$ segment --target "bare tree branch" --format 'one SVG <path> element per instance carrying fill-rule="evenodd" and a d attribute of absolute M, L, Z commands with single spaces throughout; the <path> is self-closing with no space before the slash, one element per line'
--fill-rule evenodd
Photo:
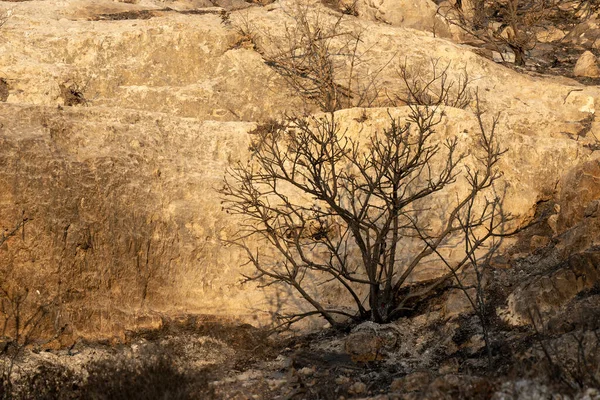
<path fill-rule="evenodd" d="M 501 176 L 496 166 L 504 150 L 499 147 L 496 136 L 497 117 L 493 119 L 491 129 L 486 129 L 481 119 L 481 110 L 477 109 L 480 132 L 478 148 L 472 158 L 477 167 L 459 167 L 467 155 L 458 152 L 458 141 L 452 138 L 442 141 L 436 139 L 436 128 L 443 115 L 438 106 L 410 106 L 410 113 L 403 122 L 390 117 L 388 128 L 374 134 L 362 145 L 342 131 L 334 113 L 308 118 L 289 117 L 282 123 L 270 123 L 255 131 L 252 158 L 247 164 L 239 163 L 227 173 L 221 193 L 225 210 L 240 217 L 240 229 L 230 242 L 244 249 L 257 274 L 245 278 L 259 281 L 263 285 L 283 284 L 292 288 L 333 326 L 340 326 L 340 316 L 357 321 L 368 319 L 382 323 L 397 317 L 410 297 L 402 298 L 401 289 L 413 272 L 426 258 L 436 255 L 449 265 L 439 249 L 451 239 L 464 235 L 465 256 L 452 268 L 454 272 L 477 261 L 478 253 L 502 228 L 507 219 L 498 213 L 500 199 L 494 194 L 490 201 L 485 199 L 485 194 Z M 439 192 L 457 181 L 461 171 L 470 189 L 443 212 L 444 220 L 441 228 L 434 230 L 420 220 L 433 211 L 421 206 Z M 322 304 L 318 290 L 309 289 L 308 281 L 314 282 L 316 287 L 333 284 L 352 299 L 354 311 Z M 406 239 L 421 241 L 417 251 L 408 259 L 398 257 Z M 258 244 L 260 251 L 251 246 L 250 241 Z M 367 292 L 368 305 L 362 300 Z"/>

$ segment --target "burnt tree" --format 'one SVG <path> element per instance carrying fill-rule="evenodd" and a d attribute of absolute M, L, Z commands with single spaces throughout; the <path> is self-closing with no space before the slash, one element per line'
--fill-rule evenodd
<path fill-rule="evenodd" d="M 334 113 L 308 118 L 288 118 L 282 123 L 273 123 L 256 130 L 251 159 L 246 163 L 239 163 L 227 172 L 222 190 L 224 210 L 240 217 L 239 231 L 229 242 L 244 249 L 256 273 L 246 277 L 266 285 L 282 284 L 292 288 L 312 305 L 313 311 L 285 316 L 288 324 L 310 315 L 321 315 L 335 327 L 343 320 L 387 322 L 399 316 L 411 295 L 401 289 L 415 269 L 425 260 L 439 256 L 451 269 L 447 277 L 452 278 L 461 268 L 468 267 L 506 221 L 500 214 L 501 199 L 490 189 L 501 175 L 496 168 L 503 151 L 496 140 L 496 118 L 490 129 L 486 129 L 478 111 L 479 129 L 478 149 L 472 149 L 474 167 L 463 166 L 466 155 L 459 152 L 457 138 L 437 140 L 436 129 L 444 115 L 439 107 L 411 106 L 408 117 L 403 121 L 391 118 L 388 128 L 359 142 L 342 131 Z M 444 216 L 438 228 L 433 228 L 427 219 L 426 201 L 437 198 L 436 193 L 457 182 L 460 174 L 464 186 L 450 202 L 439 207 Z M 324 304 L 310 283 L 339 285 L 353 301 L 352 306 L 340 307 Z M 466 232 L 480 232 L 469 240 L 461 260 L 447 261 L 441 247 Z M 408 240 L 416 250 L 407 260 L 404 250 Z M 431 291 L 442 279 L 426 288 Z"/>

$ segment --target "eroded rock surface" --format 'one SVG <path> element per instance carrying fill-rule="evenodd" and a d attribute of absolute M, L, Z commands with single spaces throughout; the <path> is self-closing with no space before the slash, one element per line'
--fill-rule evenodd
<path fill-rule="evenodd" d="M 598 65 L 598 61 L 595 55 L 588 50 L 581 55 L 576 64 L 574 70 L 574 76 L 580 76 L 594 78 L 600 77 L 600 68 Z"/>
<path fill-rule="evenodd" d="M 49 295 L 67 284 L 61 317 L 72 324 L 73 336 L 123 331 L 121 327 L 143 325 L 145 309 L 182 310 L 252 316 L 270 306 L 262 290 L 239 285 L 243 254 L 224 244 L 239 223 L 222 211 L 217 191 L 228 165 L 248 158 L 249 133 L 258 122 L 306 107 L 266 63 L 259 51 L 285 44 L 285 25 L 293 23 L 293 2 L 282 1 L 263 6 L 239 2 L 176 1 L 165 6 L 164 2 L 56 1 L 18 2 L 0 33 L 0 97 L 5 100 L 0 106 L 2 227 L 11 227 L 23 216 L 29 219 L 20 241 L 15 238 L 2 250 L 13 278 Z M 408 17 L 398 14 L 390 26 L 377 20 L 394 16 L 394 2 L 380 2 L 372 19 L 368 14 L 344 17 L 344 27 L 360 32 L 366 54 L 364 67 L 379 71 L 379 84 L 391 93 L 406 90 L 397 70 L 401 62 L 426 71 L 433 59 L 450 66 L 450 79 L 456 79 L 465 69 L 481 99 L 485 121 L 499 113 L 498 134 L 507 152 L 500 163 L 506 185 L 505 209 L 522 221 L 532 220 L 537 202 L 553 196 L 558 182 L 564 186 L 554 220 L 555 234 L 574 235 L 575 229 L 583 229 L 587 238 L 578 257 L 586 257 L 585 249 L 595 245 L 593 224 L 572 228 L 583 219 L 595 219 L 597 148 L 595 110 L 600 90 L 563 78 L 524 75 L 480 57 L 470 48 L 433 35 L 417 23 L 407 25 Z M 336 114 L 353 137 L 363 137 L 388 125 L 390 116 L 406 116 L 406 107 L 387 96 L 378 105 L 394 107 L 342 110 Z M 473 111 L 448 109 L 438 130 L 441 138 L 458 136 L 465 151 L 476 141 L 477 126 Z M 564 299 L 571 299 L 582 287 L 578 273 L 552 277 L 565 281 Z M 323 20 L 335 21 L 340 15 L 316 3 L 313 8 Z M 555 237 L 549 233 L 528 241 L 541 248 Z M 257 43 L 247 43 L 240 27 L 252 28 Z M 422 269 L 413 280 L 430 279 L 434 270 Z M 574 209 L 572 198 L 587 202 Z M 595 264 L 595 255 L 580 265 Z"/>

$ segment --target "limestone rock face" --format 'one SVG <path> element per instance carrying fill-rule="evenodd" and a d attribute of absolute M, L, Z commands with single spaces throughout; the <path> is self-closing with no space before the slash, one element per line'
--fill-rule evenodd
<path fill-rule="evenodd" d="M 167 2 L 144 0 L 136 2 L 46 0 L 42 2 L 20 2 L 0 32 L 0 181 L 1 227 L 8 229 L 25 216 L 25 231 L 2 246 L 0 266 L 16 283 L 29 285 L 50 297 L 61 288 L 61 319 L 74 322 L 75 334 L 111 332 L 136 324 L 148 310 L 171 310 L 256 317 L 260 310 L 279 308 L 264 289 L 240 285 L 241 272 L 247 272 L 244 253 L 225 244 L 241 222 L 222 210 L 218 190 L 228 166 L 248 159 L 249 132 L 257 122 L 298 110 L 318 111 L 295 96 L 282 79 L 266 64 L 256 47 L 285 44 L 285 27 L 295 22 L 290 11 L 294 2 L 281 0 L 264 7 L 232 2 L 217 2 L 217 8 L 200 1 Z M 600 90 L 565 79 L 523 75 L 478 56 L 468 48 L 433 36 L 418 14 L 431 15 L 432 3 L 419 3 L 413 11 L 403 2 L 365 2 L 373 10 L 344 20 L 344 27 L 362 32 L 365 68 L 379 72 L 378 84 L 390 94 L 406 90 L 397 72 L 399 62 L 427 70 L 434 59 L 451 66 L 449 79 L 456 79 L 465 68 L 480 96 L 486 122 L 499 113 L 498 133 L 502 147 L 508 149 L 500 164 L 505 183 L 505 209 L 525 221 L 539 199 L 553 192 L 566 171 L 581 163 L 586 168 L 564 192 L 565 214 L 554 222 L 563 230 L 595 213 L 592 203 L 596 195 L 594 137 L 598 124 L 593 118 Z M 377 104 L 391 108 L 347 109 L 336 114 L 351 137 L 363 139 L 389 125 L 389 116 L 406 117 L 407 108 L 387 97 Z M 440 139 L 459 137 L 463 152 L 469 153 L 477 142 L 477 123 L 472 110 L 447 109 L 438 129 Z M 244 22 L 256 32 L 256 46 L 240 46 L 240 24 Z M 426 265 L 413 276 L 414 281 L 429 279 L 441 269 Z M 324 20 L 336 21 L 338 13 L 315 3 L 314 8 Z M 571 209 L 573 195 L 589 202 Z M 282 294 L 278 301 L 296 305 L 290 296 Z M 322 294 L 334 300 L 339 296 L 333 291 Z M 464 189 L 466 182 L 458 180 L 456 187 Z"/>
<path fill-rule="evenodd" d="M 558 219 L 558 232 L 561 233 L 574 226 L 587 217 L 598 217 L 598 200 L 600 200 L 600 160 L 596 159 L 583 164 L 567 173 L 561 181 L 561 188 L 559 196 L 560 213 Z"/>
<path fill-rule="evenodd" d="M 172 9 L 139 15 L 134 13 L 149 10 L 138 5 L 94 1 L 92 6 L 84 0 L 63 8 L 64 2 L 45 2 L 43 7 L 22 5 L 3 31 L 1 63 L 4 76 L 10 86 L 9 102 L 51 105 L 65 104 L 65 98 L 61 96 L 60 85 L 64 85 L 82 94 L 88 105 L 115 107 L 162 112 L 207 120 L 255 120 L 278 114 L 283 106 L 294 107 L 294 101 L 287 96 L 281 81 L 265 66 L 258 53 L 235 46 L 239 37 L 235 29 L 223 22 L 218 10 L 210 9 L 204 13 L 190 14 Z M 123 15 L 123 19 L 111 20 L 106 15 Z"/>
<path fill-rule="evenodd" d="M 521 272 L 533 274 L 533 279 L 523 278 L 521 284 L 509 295 L 507 307 L 499 312 L 506 321 L 516 325 L 529 324 L 532 318 L 547 320 L 553 317 L 559 318 L 565 307 L 575 299 L 577 295 L 596 286 L 600 281 L 600 254 L 598 250 L 600 243 L 598 232 L 600 228 L 600 215 L 598 211 L 598 201 L 600 197 L 598 176 L 600 163 L 595 158 L 570 170 L 562 177 L 557 189 L 558 212 L 549 218 L 557 221 L 555 231 L 551 241 L 538 256 L 528 256 L 518 263 Z"/>
<path fill-rule="evenodd" d="M 2 226 L 10 227 L 23 216 L 28 219 L 22 236 L 11 239 L 4 251 L 2 267 L 24 286 L 32 286 L 51 297 L 60 286 L 69 294 L 64 294 L 63 317 L 84 322 L 78 328 L 112 332 L 111 323 L 117 326 L 131 317 L 130 312 L 141 307 L 178 309 L 191 307 L 218 314 L 238 308 L 243 314 L 252 301 L 244 294 L 241 299 L 230 288 L 239 281 L 239 256 L 230 261 L 231 254 L 221 243 L 228 231 L 215 188 L 220 186 L 226 166 L 243 156 L 248 145 L 246 131 L 254 125 L 246 123 L 201 122 L 170 117 L 165 115 L 90 108 L 67 109 L 63 111 L 36 106 L 4 105 L 0 113 L 2 152 L 1 156 Z M 119 304 L 120 314 L 104 315 L 107 304 Z M 80 321 L 82 307 L 90 310 L 88 320 Z M 202 292 L 213 293 L 203 299 Z"/>
<path fill-rule="evenodd" d="M 561 314 L 566 306 L 579 294 L 594 287 L 600 280 L 600 272 L 597 268 L 600 264 L 600 257 L 597 251 L 584 251 L 567 257 L 566 261 L 551 263 L 552 258 L 547 258 L 540 264 L 555 268 L 556 272 L 548 272 L 533 280 L 527 279 L 527 283 L 519 286 L 508 298 L 507 306 L 499 311 L 499 315 L 507 322 L 513 325 L 524 325 L 546 321 Z"/>
<path fill-rule="evenodd" d="M 416 1 L 404 0 L 361 0 L 356 2 L 347 1 L 343 2 L 348 5 L 352 4 L 359 17 L 373 21 L 378 21 L 389 25 L 415 29 L 429 32 L 433 32 L 442 37 L 450 37 L 450 32 L 446 22 L 437 16 L 437 7 L 435 3 L 429 0 L 420 0 Z"/>
<path fill-rule="evenodd" d="M 598 40 L 600 37 L 600 22 L 596 16 L 594 16 L 580 23 L 564 37 L 563 41 L 567 41 L 584 48 L 585 49 L 598 49 L 599 44 Z"/>
<path fill-rule="evenodd" d="M 598 61 L 595 55 L 588 50 L 581 55 L 576 64 L 574 68 L 574 76 L 580 76 L 594 78 L 600 77 L 600 68 L 598 64 Z"/>

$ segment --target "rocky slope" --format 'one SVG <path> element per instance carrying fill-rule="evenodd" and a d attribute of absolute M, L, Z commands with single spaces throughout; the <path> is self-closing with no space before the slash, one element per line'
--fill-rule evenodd
<path fill-rule="evenodd" d="M 58 305 L 46 330 L 65 329 L 58 345 L 70 345 L 82 338 L 124 337 L 126 330 L 160 326 L 163 313 L 193 313 L 225 315 L 265 324 L 274 305 L 266 289 L 239 285 L 241 273 L 249 271 L 242 253 L 223 244 L 240 222 L 222 211 L 218 193 L 226 168 L 249 157 L 250 132 L 263 122 L 297 110 L 318 111 L 295 96 L 282 78 L 264 62 L 264 52 L 285 44 L 285 27 L 293 24 L 294 2 L 282 0 L 266 5 L 234 1 L 46 1 L 0 2 L 8 17 L 0 32 L 0 186 L 0 225 L 7 230 L 26 218 L 24 226 L 0 248 L 3 278 L 16 293 L 25 287 L 33 294 L 27 300 L 38 305 L 50 301 Z M 387 92 L 375 104 L 386 108 L 355 108 L 338 111 L 336 115 L 353 138 L 386 128 L 390 115 L 406 115 L 406 107 L 390 98 L 406 89 L 397 69 L 405 63 L 420 73 L 427 73 L 433 60 L 450 67 L 450 78 L 458 79 L 465 70 L 486 111 L 484 121 L 499 114 L 498 135 L 506 153 L 500 161 L 506 187 L 504 207 L 522 224 L 534 220 L 539 223 L 505 242 L 503 255 L 497 259 L 494 289 L 503 300 L 497 304 L 502 323 L 517 326 L 529 324 L 528 306 L 536 303 L 544 320 L 559 321 L 569 308 L 590 300 L 584 295 L 598 285 L 599 134 L 595 115 L 600 89 L 565 78 L 523 73 L 481 57 L 473 47 L 449 40 L 457 37 L 450 27 L 431 32 L 433 13 L 410 12 L 394 14 L 406 1 L 363 2 L 357 16 L 343 17 L 344 29 L 360 32 L 365 70 L 380 71 L 376 80 Z M 458 136 L 466 151 L 474 141 L 478 128 L 472 109 L 448 109 L 438 132 L 441 138 Z M 438 313 L 443 322 L 461 315 L 469 309 L 461 293 L 449 291 Z M 324 21 L 335 21 L 340 14 L 318 2 L 309 6 Z M 437 272 L 425 269 L 414 276 L 414 281 L 427 280 Z M 423 0 L 416 9 L 428 10 L 436 6 Z"/>

